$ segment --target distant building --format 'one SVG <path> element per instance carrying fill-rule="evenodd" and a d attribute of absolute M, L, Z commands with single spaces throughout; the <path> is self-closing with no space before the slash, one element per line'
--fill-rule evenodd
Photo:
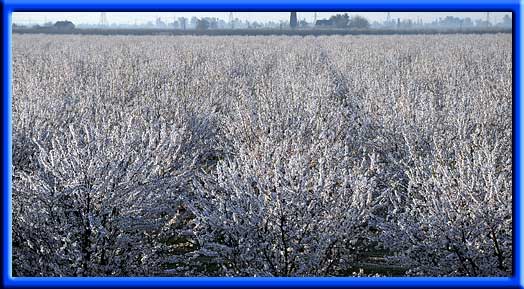
<path fill-rule="evenodd" d="M 324 19 L 320 20 L 317 20 L 315 24 L 316 27 L 330 27 L 335 25 L 335 22 L 331 19 Z"/>
<path fill-rule="evenodd" d="M 70 21 L 58 21 L 52 26 L 57 29 L 71 30 L 75 28 L 75 25 Z"/>
<path fill-rule="evenodd" d="M 297 12 L 291 12 L 290 19 L 290 26 L 293 30 L 294 29 L 297 27 L 298 23 L 297 16 Z"/>

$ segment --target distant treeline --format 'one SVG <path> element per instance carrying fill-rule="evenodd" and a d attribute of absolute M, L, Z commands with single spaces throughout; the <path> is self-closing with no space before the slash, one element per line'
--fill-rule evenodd
<path fill-rule="evenodd" d="M 263 35 L 289 35 L 306 36 L 310 35 L 314 36 L 329 35 L 380 35 L 403 34 L 455 34 L 459 33 L 470 34 L 501 33 L 512 33 L 512 28 L 480 28 L 458 29 L 350 29 L 352 30 L 344 29 L 327 28 L 317 29 L 224 29 L 202 30 L 164 29 L 76 29 L 34 28 L 19 28 L 13 27 L 13 33 L 32 34 L 36 33 L 45 34 L 68 34 L 91 35 L 208 35 L 212 36 L 233 35 L 246 35 L 250 36 Z"/>

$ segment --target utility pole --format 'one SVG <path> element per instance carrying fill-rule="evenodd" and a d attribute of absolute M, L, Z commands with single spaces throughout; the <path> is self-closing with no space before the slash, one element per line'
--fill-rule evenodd
<path fill-rule="evenodd" d="M 489 27 L 490 25 L 490 12 L 487 12 L 486 15 L 486 26 Z"/>

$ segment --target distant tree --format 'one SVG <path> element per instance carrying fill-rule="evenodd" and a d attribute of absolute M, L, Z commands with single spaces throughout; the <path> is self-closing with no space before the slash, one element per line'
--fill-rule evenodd
<path fill-rule="evenodd" d="M 304 19 L 303 19 L 299 21 L 299 27 L 306 27 L 308 26 L 308 22 Z"/>
<path fill-rule="evenodd" d="M 218 28 L 218 19 L 216 18 L 205 18 L 206 21 L 208 21 L 209 25 L 208 29 L 209 28 L 214 29 Z"/>
<path fill-rule="evenodd" d="M 198 18 L 194 16 L 190 19 L 189 24 L 190 28 L 196 28 L 198 20 Z"/>
<path fill-rule="evenodd" d="M 349 20 L 349 16 L 346 12 L 345 14 L 337 14 L 333 16 L 331 16 L 329 20 L 333 23 L 334 23 L 337 28 L 345 28 L 348 26 Z"/>
<path fill-rule="evenodd" d="M 76 28 L 75 27 L 75 25 L 70 21 L 57 21 L 53 26 L 54 28 L 61 29 L 68 29 L 68 30 Z"/>
<path fill-rule="evenodd" d="M 163 20 L 159 17 L 158 16 L 155 22 L 155 26 L 158 28 L 164 28 L 166 27 L 166 23 L 163 21 L 161 21 Z"/>
<path fill-rule="evenodd" d="M 491 25 L 488 21 L 480 19 L 477 19 L 475 22 L 475 26 L 478 27 L 490 27 Z"/>
<path fill-rule="evenodd" d="M 255 21 L 255 22 L 252 23 L 252 27 L 256 29 L 259 28 L 263 27 L 263 26 L 262 24 Z"/>
<path fill-rule="evenodd" d="M 399 28 L 404 29 L 409 29 L 413 27 L 413 21 L 410 19 L 405 19 L 401 21 L 400 24 Z"/>
<path fill-rule="evenodd" d="M 471 18 L 467 17 L 465 19 L 464 17 L 463 23 L 463 27 L 473 27 L 474 25 L 473 20 L 472 22 Z"/>
<path fill-rule="evenodd" d="M 178 18 L 180 24 L 180 28 L 184 30 L 186 29 L 187 19 L 188 18 L 180 17 L 182 18 Z"/>
<path fill-rule="evenodd" d="M 508 14 L 504 15 L 504 16 L 502 20 L 502 26 L 507 27 L 512 27 L 512 21 L 511 17 Z"/>
<path fill-rule="evenodd" d="M 371 26 L 370 25 L 369 21 L 365 18 L 359 15 L 355 15 L 349 20 L 348 27 L 350 28 L 363 29 L 367 29 Z"/>
<path fill-rule="evenodd" d="M 26 28 L 26 26 L 25 25 L 21 25 L 16 23 L 13 23 L 12 26 L 12 28 Z"/>
<path fill-rule="evenodd" d="M 210 26 L 210 24 L 208 20 L 204 19 L 198 19 L 196 23 L 196 29 L 199 30 L 207 30 Z"/>

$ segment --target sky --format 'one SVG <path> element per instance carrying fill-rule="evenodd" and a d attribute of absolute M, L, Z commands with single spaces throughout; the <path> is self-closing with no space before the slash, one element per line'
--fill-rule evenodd
<path fill-rule="evenodd" d="M 107 12 L 106 15 L 109 24 L 143 24 L 149 21 L 154 22 L 156 18 L 160 17 L 163 21 L 170 22 L 175 18 L 182 17 L 190 18 L 194 16 L 199 18 L 204 17 L 214 17 L 228 21 L 229 17 L 229 12 Z M 76 24 L 96 24 L 100 22 L 100 12 L 13 12 L 13 22 L 20 24 L 42 24 L 46 22 L 53 22 L 63 20 L 69 20 Z M 391 12 L 389 16 L 393 19 L 399 18 L 416 20 L 420 19 L 424 22 L 430 22 L 441 17 L 452 16 L 464 18 L 469 17 L 474 20 L 477 19 L 486 19 L 486 13 L 482 12 Z M 244 20 L 263 22 L 272 21 L 276 22 L 289 20 L 289 12 L 234 12 L 232 17 Z M 377 21 L 381 22 L 385 20 L 387 16 L 387 12 L 349 12 L 350 15 L 355 14 L 361 15 L 367 18 L 372 22 Z M 506 12 L 492 12 L 490 15 L 490 20 L 493 24 L 501 21 Z M 314 12 L 298 12 L 298 18 L 311 22 L 314 20 Z M 317 12 L 317 19 L 329 18 L 330 16 L 341 12 Z"/>

